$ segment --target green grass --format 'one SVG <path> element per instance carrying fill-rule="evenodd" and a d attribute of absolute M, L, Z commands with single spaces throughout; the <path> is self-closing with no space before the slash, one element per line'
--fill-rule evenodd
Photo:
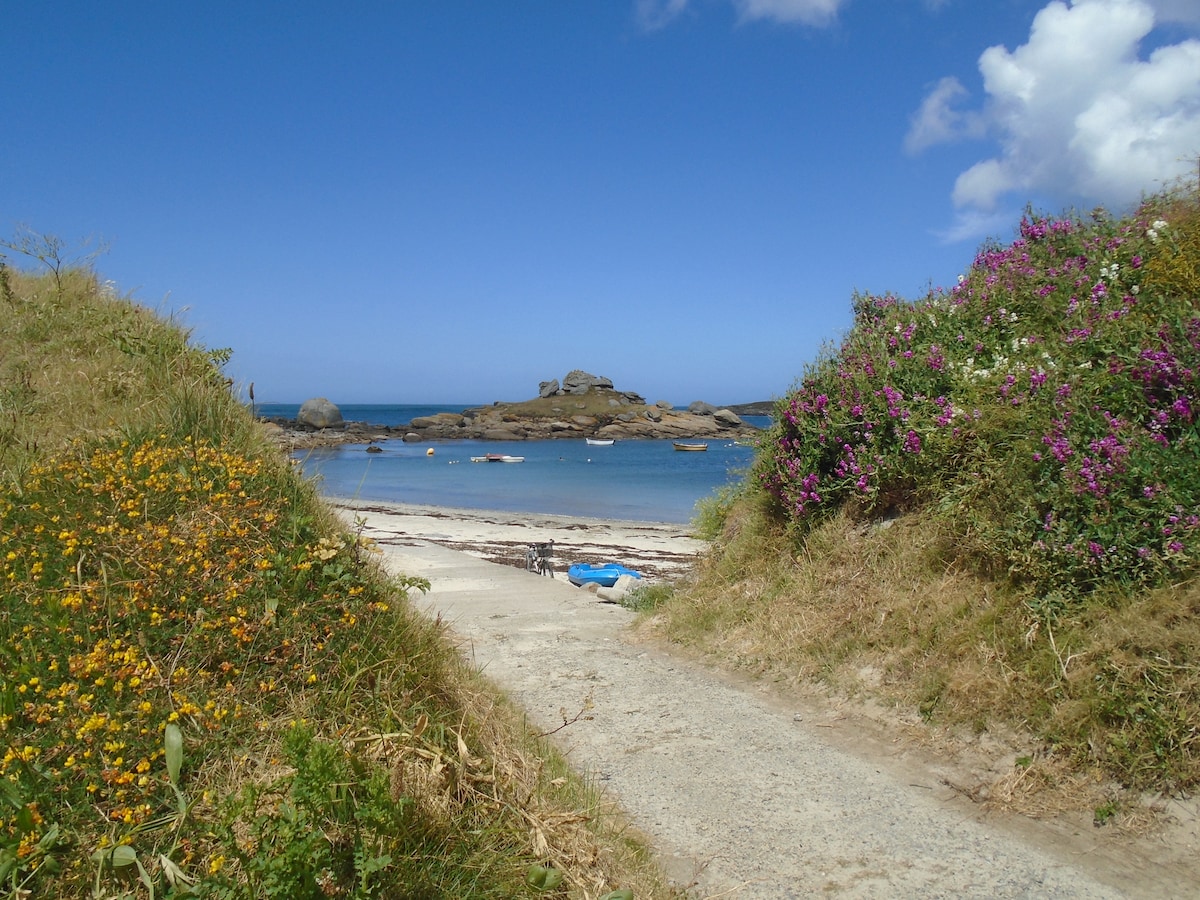
<path fill-rule="evenodd" d="M 641 414 L 647 408 L 645 404 L 629 404 L 623 401 L 619 392 L 608 389 L 592 388 L 586 394 L 557 396 L 514 402 L 505 402 L 481 409 L 489 415 L 511 416 L 514 422 L 527 419 L 568 420 L 575 416 L 591 416 L 609 423 L 622 413 Z M 609 402 L 615 399 L 619 401 L 616 406 Z"/>
<path fill-rule="evenodd" d="M 564 873 L 560 895 L 589 897 L 630 885 L 639 897 L 670 896 L 652 860 L 614 811 L 524 725 L 521 715 L 465 665 L 438 624 L 414 612 L 407 597 L 425 585 L 419 577 L 387 577 L 369 543 L 340 523 L 234 399 L 219 366 L 229 353 L 193 347 L 181 327 L 117 295 L 88 269 L 63 267 L 43 276 L 1 267 L 0 271 L 0 636 L 0 895 L 208 897 L 509 897 L 534 895 L 525 878 L 534 864 Z"/>

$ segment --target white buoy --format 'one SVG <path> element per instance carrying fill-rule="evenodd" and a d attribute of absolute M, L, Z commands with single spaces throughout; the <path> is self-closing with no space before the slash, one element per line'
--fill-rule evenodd
<path fill-rule="evenodd" d="M 427 449 L 426 454 L 428 456 L 433 456 L 434 454 L 434 450 L 432 447 Z"/>

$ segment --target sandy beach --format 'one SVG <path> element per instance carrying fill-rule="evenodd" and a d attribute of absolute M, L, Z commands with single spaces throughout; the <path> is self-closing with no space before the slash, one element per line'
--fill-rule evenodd
<path fill-rule="evenodd" d="M 492 563 L 523 568 L 526 549 L 531 543 L 554 541 L 553 567 L 557 578 L 565 579 L 567 567 L 575 563 L 618 562 L 641 573 L 647 581 L 670 580 L 686 572 L 706 544 L 692 536 L 690 526 L 681 524 L 606 520 L 550 515 L 450 508 L 377 502 L 331 501 L 332 505 L 343 512 L 349 522 L 359 518 L 363 524 L 363 533 L 384 548 L 430 543 L 463 552 Z"/>

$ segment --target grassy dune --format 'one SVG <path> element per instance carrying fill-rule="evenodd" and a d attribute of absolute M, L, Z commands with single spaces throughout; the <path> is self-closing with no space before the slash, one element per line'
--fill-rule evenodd
<path fill-rule="evenodd" d="M 788 684 L 819 680 L 841 693 L 873 698 L 944 728 L 1021 735 L 1025 748 L 1007 780 L 1035 807 L 1054 793 L 1093 804 L 1102 820 L 1137 791 L 1190 792 L 1200 783 L 1200 245 L 1200 205 L 1190 188 L 1151 198 L 1129 216 L 1026 217 L 1014 242 L 984 246 L 957 287 L 911 301 L 891 296 L 854 298 L 855 326 L 777 403 L 776 421 L 743 488 L 708 503 L 701 519 L 716 545 L 691 582 L 660 603 L 651 624 L 672 640 L 702 648 L 729 664 Z"/>
<path fill-rule="evenodd" d="M 523 723 L 520 714 L 464 666 L 439 624 L 414 613 L 406 599 L 423 581 L 385 577 L 368 542 L 346 531 L 235 400 L 219 368 L 228 352 L 197 349 L 180 327 L 116 294 L 87 267 L 51 266 L 41 273 L 18 270 L 11 259 L 0 270 L 0 840 L 0 897 L 531 897 L 561 878 L 552 895 L 596 898 L 623 887 L 642 897 L 669 896 L 652 862 L 619 820 Z"/>

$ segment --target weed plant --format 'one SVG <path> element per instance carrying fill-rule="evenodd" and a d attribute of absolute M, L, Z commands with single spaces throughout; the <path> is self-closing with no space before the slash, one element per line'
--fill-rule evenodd
<path fill-rule="evenodd" d="M 892 295 L 854 297 L 854 326 L 837 348 L 829 348 L 780 402 L 743 494 L 706 507 L 700 524 L 716 537 L 716 549 L 692 588 L 664 604 L 660 618 L 675 639 L 704 643 L 747 669 L 827 677 L 851 689 L 855 669 L 871 673 L 871 684 L 937 721 L 1033 728 L 1057 755 L 1133 786 L 1188 790 L 1200 781 L 1200 691 L 1197 568 L 1200 550 L 1200 203 L 1183 189 L 1151 198 L 1126 217 L 1025 215 L 1012 244 L 986 244 L 957 285 L 910 302 Z"/>
<path fill-rule="evenodd" d="M 518 715 L 467 670 L 438 624 L 412 611 L 407 595 L 428 585 L 419 578 L 385 578 L 368 543 L 341 525 L 233 397 L 219 367 L 228 354 L 193 348 L 180 328 L 121 298 L 86 269 L 62 268 L 49 277 L 2 268 L 0 335 L 0 896 L 391 897 L 511 897 L 526 894 L 529 866 L 553 867 L 575 896 L 598 896 L 605 887 L 634 882 L 643 896 L 666 894 L 647 856 L 556 757 L 524 730 Z"/>

